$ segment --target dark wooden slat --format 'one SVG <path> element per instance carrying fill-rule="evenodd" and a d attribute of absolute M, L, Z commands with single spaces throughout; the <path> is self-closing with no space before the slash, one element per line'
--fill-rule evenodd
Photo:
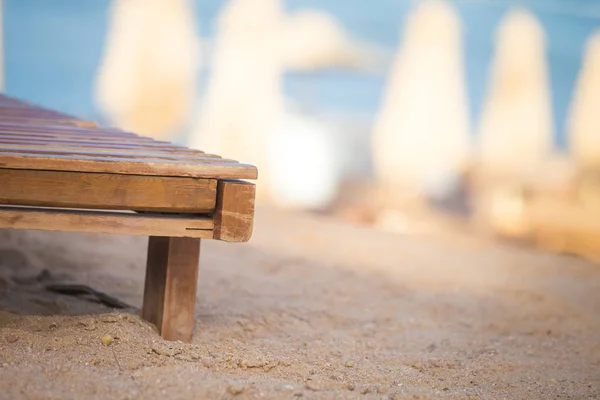
<path fill-rule="evenodd" d="M 238 161 L 212 157 L 204 154 L 200 155 L 179 155 L 175 153 L 170 153 L 158 155 L 125 154 L 121 154 L 87 151 L 71 152 L 67 151 L 37 150 L 24 149 L 18 150 L 5 149 L 0 147 L 0 158 L 5 155 L 10 156 L 12 155 L 17 156 L 42 157 L 62 158 L 66 157 L 71 158 L 87 159 L 92 160 L 99 161 L 120 162 L 118 161 L 131 162 L 171 163 L 175 164 L 210 163 L 218 163 L 232 165 Z"/>
<path fill-rule="evenodd" d="M 159 152 L 148 150 L 105 149 L 80 147 L 74 146 L 60 148 L 59 145 L 49 149 L 45 146 L 10 145 L 6 144 L 0 147 L 0 152 L 7 154 L 56 155 L 63 156 L 82 156 L 108 158 L 127 159 L 134 158 L 145 159 L 183 161 L 192 162 L 210 162 L 214 160 L 221 162 L 235 162 L 232 160 L 226 160 L 202 153 L 196 154 L 172 152 Z"/>
<path fill-rule="evenodd" d="M 129 210 L 192 213 L 209 213 L 215 208 L 216 190 L 216 179 L 173 178 L 129 175 L 29 170 L 0 169 L 0 204 L 93 209 Z"/>
<path fill-rule="evenodd" d="M 106 142 L 101 142 L 81 140 L 36 140 L 33 138 L 29 139 L 14 139 L 0 136 L 0 143 L 5 145 L 0 147 L 4 149 L 17 149 L 21 148 L 26 149 L 30 148 L 44 150 L 52 149 L 69 150 L 90 150 L 95 151 L 105 149 L 120 149 L 128 151 L 144 151 L 160 153 L 167 155 L 172 155 L 176 154 L 187 155 L 206 156 L 204 152 L 191 149 L 181 149 L 165 146 L 151 146 L 132 143 Z M 220 158 L 220 156 L 212 155 L 211 158 Z"/>
<path fill-rule="evenodd" d="M 69 139 L 53 138 L 37 137 L 37 135 L 31 135 L 26 137 L 9 135 L 0 133 L 0 143 L 11 144 L 23 144 L 28 145 L 32 144 L 44 146 L 49 145 L 79 145 L 85 148 L 113 148 L 149 150 L 154 151 L 175 152 L 185 154 L 205 154 L 203 151 L 181 147 L 171 146 L 160 143 L 148 142 L 142 143 L 118 141 L 113 138 L 110 140 L 99 141 L 88 138 L 78 139 Z M 214 155 L 215 158 L 221 158 L 220 156 Z"/>
<path fill-rule="evenodd" d="M 85 127 L 94 127 L 98 125 L 93 122 L 74 119 L 52 118 L 39 118 L 11 116 L 1 116 L 2 120 L 7 121 L 20 123 L 24 124 L 31 123 L 41 124 L 56 125 L 74 126 Z"/>
<path fill-rule="evenodd" d="M 86 127 L 59 125 L 55 126 L 51 124 L 21 123 L 0 119 L 0 132 L 11 131 L 16 133 L 21 132 L 25 134 L 29 132 L 43 133 L 68 134 L 96 135 L 104 133 L 113 136 L 122 136 L 143 138 L 143 137 L 130 132 L 121 131 L 117 129 L 111 128 Z M 153 139 L 144 137 L 144 140 L 153 141 Z"/>
<path fill-rule="evenodd" d="M 26 128 L 21 130 L 15 129 L 4 129 L 0 122 L 0 136 L 19 136 L 25 138 L 29 138 L 40 137 L 49 138 L 78 139 L 100 141 L 110 141 L 119 140 L 134 143 L 141 143 L 167 145 L 177 148 L 183 147 L 181 146 L 177 146 L 167 142 L 156 141 L 149 138 L 127 134 L 128 135 L 114 134 L 112 132 L 98 131 L 87 131 L 83 132 L 73 131 L 59 130 Z"/>

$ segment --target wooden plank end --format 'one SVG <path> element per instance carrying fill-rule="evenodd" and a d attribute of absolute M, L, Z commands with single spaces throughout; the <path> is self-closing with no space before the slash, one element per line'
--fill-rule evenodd
<path fill-rule="evenodd" d="M 214 239 L 229 242 L 247 242 L 252 237 L 255 203 L 255 185 L 249 182 L 238 180 L 219 180 L 217 186 L 217 199 L 214 219 L 215 223 L 214 232 Z"/>

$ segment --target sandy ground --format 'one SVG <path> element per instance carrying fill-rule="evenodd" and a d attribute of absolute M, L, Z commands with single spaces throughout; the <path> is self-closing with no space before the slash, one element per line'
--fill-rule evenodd
<path fill-rule="evenodd" d="M 259 208 L 253 240 L 246 245 L 204 241 L 196 314 L 198 320 L 192 345 L 162 341 L 152 326 L 139 319 L 144 275 L 147 238 L 38 232 L 0 231 L 0 398 L 55 399 L 133 399 L 137 398 L 202 399 L 343 399 L 585 399 L 600 398 L 600 267 L 572 257 L 551 255 L 459 235 L 407 236 L 387 234 L 325 218 Z M 129 312 L 116 312 L 86 299 L 50 293 L 43 289 L 48 282 L 88 284 L 134 306 Z M 107 347 L 100 342 L 103 335 L 113 335 L 114 341 Z"/>

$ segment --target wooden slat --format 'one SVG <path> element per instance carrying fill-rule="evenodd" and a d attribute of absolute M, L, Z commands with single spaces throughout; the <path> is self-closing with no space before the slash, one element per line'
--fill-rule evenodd
<path fill-rule="evenodd" d="M 77 138 L 46 137 L 34 135 L 30 135 L 22 137 L 0 133 L 0 144 L 11 144 L 38 145 L 44 147 L 48 145 L 77 145 L 92 149 L 100 148 L 121 149 L 133 149 L 140 150 L 159 151 L 168 153 L 189 154 L 207 154 L 201 151 L 182 147 L 179 148 L 155 142 L 147 142 L 119 141 L 114 138 L 109 138 L 101 140 L 96 140 L 93 138 L 85 138 L 81 139 Z M 217 155 L 209 155 L 214 158 L 222 158 Z"/>
<path fill-rule="evenodd" d="M 0 117 L 2 120 L 7 121 L 25 124 L 28 123 L 55 125 L 78 126 L 79 127 L 94 127 L 98 125 L 94 122 L 72 119 L 52 118 L 48 117 L 44 118 L 35 118 L 15 116 L 7 116 L 5 115 Z"/>
<path fill-rule="evenodd" d="M 160 164 L 164 163 L 173 164 L 203 164 L 226 165 L 237 165 L 237 161 L 201 155 L 201 156 L 191 158 L 187 157 L 149 157 L 130 155 L 108 154 L 103 154 L 90 152 L 81 154 L 77 153 L 54 151 L 37 151 L 25 152 L 3 151 L 0 147 L 0 158 L 17 157 L 50 159 L 55 160 L 83 160 L 113 163 L 121 162 L 140 163 L 155 163 Z M 11 166 L 2 166 L 0 163 L 0 168 L 8 168 Z M 24 169 L 33 169 L 31 168 L 21 168 Z"/>
<path fill-rule="evenodd" d="M 78 149 L 95 148 L 100 148 L 108 146 L 112 147 L 116 146 L 122 148 L 147 149 L 151 151 L 160 151 L 179 154 L 205 154 L 205 152 L 198 150 L 163 142 L 154 141 L 147 139 L 132 140 L 110 136 L 101 137 L 95 136 L 83 137 L 80 135 L 60 135 L 34 132 L 10 133 L 0 132 L 0 143 L 28 146 L 35 144 L 45 146 L 76 145 Z M 220 156 L 212 155 L 210 156 L 220 158 Z"/>
<path fill-rule="evenodd" d="M 149 211 L 192 213 L 209 213 L 214 210 L 216 195 L 216 180 L 178 177 L 165 177 L 130 175 L 33 170 L 0 169 L 0 204 L 76 208 Z"/>
<path fill-rule="evenodd" d="M 95 132 L 81 132 L 61 130 L 43 129 L 35 129 L 33 128 L 20 130 L 11 128 L 3 128 L 0 120 L 0 136 L 20 137 L 24 140 L 31 138 L 41 138 L 73 140 L 108 141 L 113 141 L 117 140 L 126 142 L 146 145 L 147 144 L 153 144 L 165 146 L 176 149 L 185 149 L 185 147 L 173 145 L 172 143 L 158 141 L 143 137 L 130 135 L 121 135 L 103 131 Z"/>
<path fill-rule="evenodd" d="M 25 169 L 88 172 L 140 175 L 176 176 L 206 178 L 257 179 L 257 168 L 251 165 L 236 163 L 221 163 L 217 162 L 207 163 L 162 162 L 158 160 L 122 159 L 118 160 L 105 158 L 78 156 L 41 156 L 18 154 L 0 154 L 0 168 Z"/>
<path fill-rule="evenodd" d="M 189 161 L 208 159 L 222 162 L 224 159 L 216 155 L 192 151 L 175 151 L 158 147 L 154 147 L 138 146 L 134 147 L 130 146 L 106 144 L 82 144 L 78 147 L 77 144 L 45 143 L 38 143 L 34 144 L 26 143 L 11 143 L 0 139 L 0 151 L 4 153 L 56 154 L 63 155 L 73 155 L 78 154 L 92 156 L 128 157 L 147 158 L 163 158 L 177 160 L 191 160 Z M 84 151 L 80 151 L 83 147 Z"/>
<path fill-rule="evenodd" d="M 51 110 L 35 108 L 27 107 L 0 107 L 0 116 L 15 116 L 19 117 L 23 116 L 30 117 L 34 119 L 53 119 L 72 120 L 76 118 Z"/>
<path fill-rule="evenodd" d="M 255 185 L 251 183 L 237 180 L 219 180 L 217 190 L 217 200 L 215 212 L 215 220 L 214 239 L 230 242 L 246 242 L 252 237 L 255 200 Z"/>
<path fill-rule="evenodd" d="M 67 133 L 89 135 L 94 136 L 103 133 L 113 136 L 118 135 L 122 136 L 142 138 L 142 137 L 130 132 L 122 131 L 114 128 L 98 127 L 87 127 L 75 126 L 57 125 L 55 126 L 51 124 L 22 123 L 0 119 L 0 132 L 7 132 L 11 131 L 29 133 L 27 132 L 52 133 L 58 134 Z M 145 140 L 150 141 L 156 141 L 146 137 Z"/>
<path fill-rule="evenodd" d="M 106 173 L 112 174 L 185 177 L 209 179 L 221 178 L 228 179 L 257 179 L 256 167 L 210 154 L 165 142 L 158 141 L 113 128 L 101 128 L 90 122 L 82 121 L 63 113 L 34 105 L 5 96 L 0 95 L 0 169 L 11 169 Z"/>
<path fill-rule="evenodd" d="M 212 238 L 214 222 L 209 217 L 183 218 L 179 216 L 157 215 L 111 212 L 27 208 L 9 207 L 0 207 L 0 228 L 38 230 L 120 234 L 179 237 L 202 238 Z"/>
<path fill-rule="evenodd" d="M 196 162 L 203 162 L 236 163 L 236 161 L 213 156 L 213 155 L 186 153 L 145 150 L 138 150 L 90 148 L 71 146 L 64 147 L 54 146 L 54 149 L 41 146 L 30 146 L 22 145 L 5 145 L 0 147 L 0 153 L 7 154 L 29 155 L 68 156 L 83 156 L 101 159 L 127 159 L 134 160 L 139 159 L 179 161 L 191 163 Z"/>

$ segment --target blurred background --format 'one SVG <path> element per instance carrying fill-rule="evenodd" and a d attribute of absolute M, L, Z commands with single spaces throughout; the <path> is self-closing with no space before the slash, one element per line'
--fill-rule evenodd
<path fill-rule="evenodd" d="M 2 82 L 6 93 L 47 107 L 247 163 L 259 167 L 258 201 L 296 210 L 314 212 L 402 234 L 441 235 L 464 231 L 554 251 L 600 260 L 600 0 L 540 0 L 518 1 L 380 0 L 373 2 L 354 0 L 142 0 L 2 0 Z"/>

